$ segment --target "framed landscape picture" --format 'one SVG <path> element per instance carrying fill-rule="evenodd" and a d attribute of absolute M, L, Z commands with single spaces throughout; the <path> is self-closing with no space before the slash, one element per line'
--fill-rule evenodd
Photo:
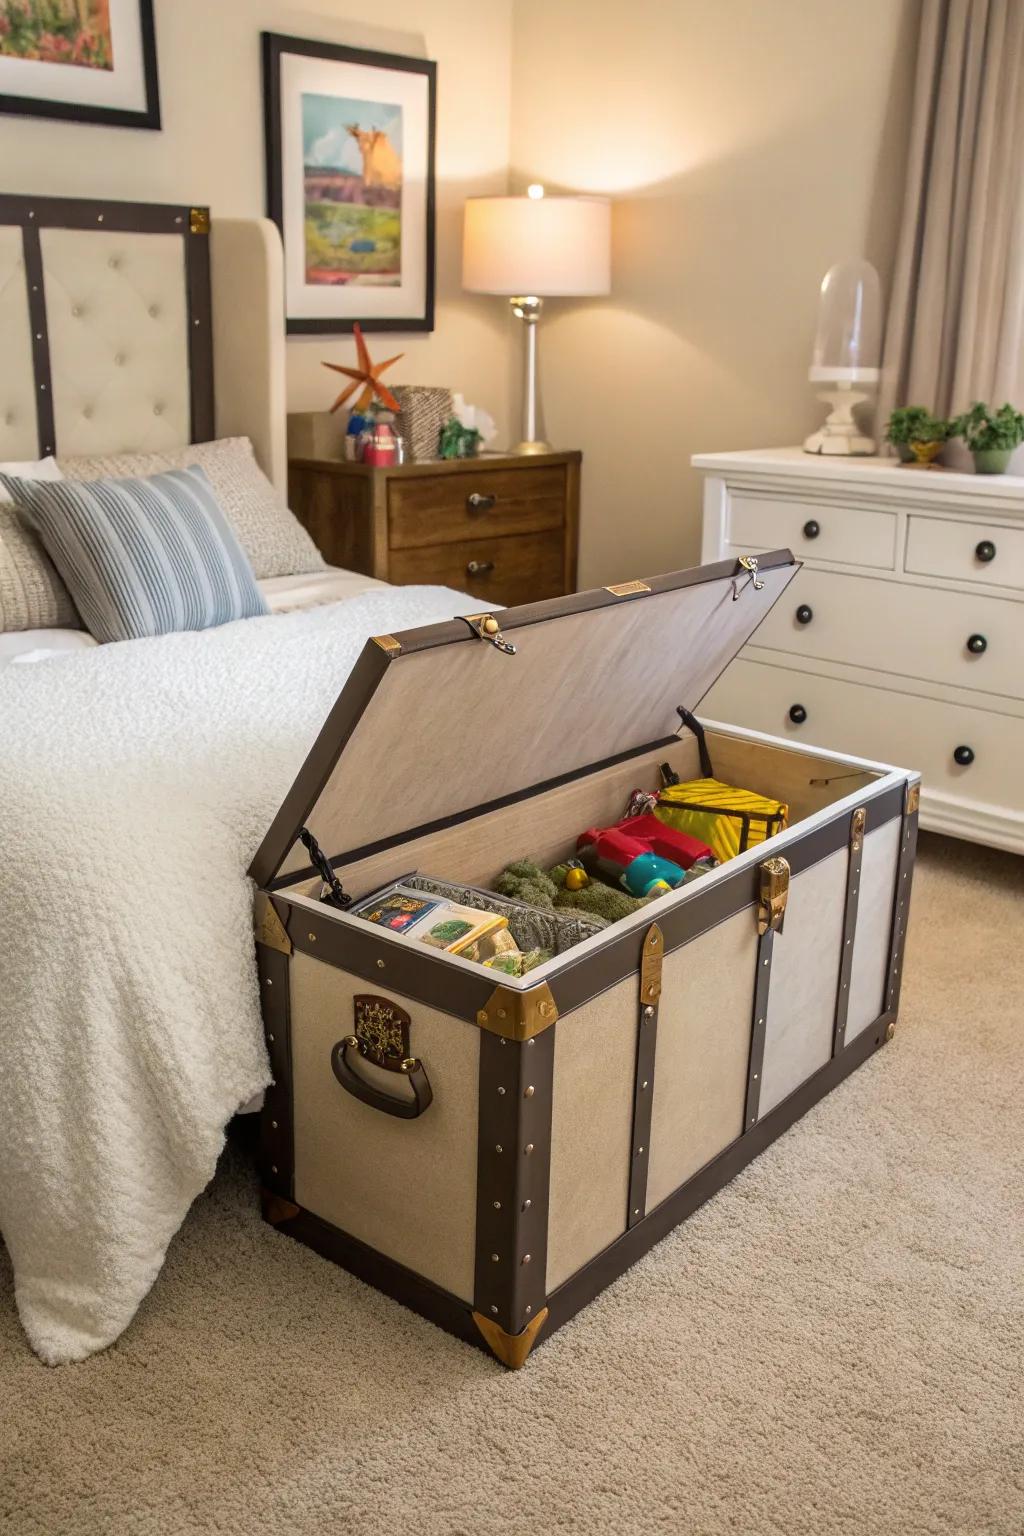
<path fill-rule="evenodd" d="M 59 118 L 117 126 L 160 129 L 160 117 L 153 0 L 0 0 L 0 112 Z"/>
<path fill-rule="evenodd" d="M 432 331 L 434 290 L 434 162 L 436 65 L 430 61 L 263 33 L 263 48 L 268 212 L 281 229 L 284 246 L 287 328 L 292 333 L 349 332 L 357 321 L 364 331 Z"/>

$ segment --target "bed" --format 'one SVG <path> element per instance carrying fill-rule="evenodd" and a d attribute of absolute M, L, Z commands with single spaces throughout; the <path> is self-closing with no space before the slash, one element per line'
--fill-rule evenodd
<path fill-rule="evenodd" d="M 270 1081 L 254 976 L 248 865 L 367 635 L 451 617 L 475 605 L 445 588 L 392 588 L 350 572 L 324 569 L 261 579 L 270 615 L 197 632 L 98 646 L 83 630 L 54 625 L 0 633 L 0 1178 L 0 1224 L 14 1270 L 18 1310 L 30 1344 L 48 1364 L 82 1359 L 119 1337 L 157 1277 L 170 1239 L 213 1174 L 227 1122 Z M 286 471 L 281 254 L 277 231 L 265 220 L 214 220 L 201 208 L 0 197 L 0 461 L 168 450 L 214 438 L 248 438 L 283 507 Z"/>

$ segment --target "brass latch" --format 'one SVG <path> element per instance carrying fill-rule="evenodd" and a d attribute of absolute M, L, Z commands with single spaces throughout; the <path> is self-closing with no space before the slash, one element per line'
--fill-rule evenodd
<path fill-rule="evenodd" d="M 657 1004 L 662 991 L 662 966 L 664 954 L 664 940 L 662 930 L 658 924 L 653 924 L 644 937 L 640 968 L 641 996 L 641 1005 L 652 1011 Z"/>
<path fill-rule="evenodd" d="M 863 846 L 866 818 L 866 812 L 864 808 L 858 808 L 853 814 L 851 821 L 851 849 L 854 853 L 861 851 Z"/>
<path fill-rule="evenodd" d="M 760 867 L 760 886 L 758 920 L 758 933 L 763 936 L 769 929 L 781 932 L 788 898 L 790 870 L 789 862 L 779 855 L 765 861 Z"/>
<path fill-rule="evenodd" d="M 747 575 L 747 581 L 740 583 L 734 580 L 733 587 L 733 601 L 737 600 L 750 581 L 755 591 L 761 591 L 764 586 L 764 581 L 758 576 L 758 560 L 755 555 L 738 556 L 738 564 Z"/>
<path fill-rule="evenodd" d="M 475 635 L 487 641 L 504 654 L 515 655 L 517 651 L 516 645 L 506 640 L 502 634 L 498 620 L 490 613 L 460 616 L 469 626 Z"/>

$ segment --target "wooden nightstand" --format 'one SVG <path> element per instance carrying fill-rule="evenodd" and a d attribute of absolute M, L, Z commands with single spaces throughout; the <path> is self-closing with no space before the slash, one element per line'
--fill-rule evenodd
<path fill-rule="evenodd" d="M 326 459 L 291 459 L 289 467 L 289 504 L 329 562 L 397 584 L 443 584 L 505 606 L 563 595 L 575 590 L 578 540 L 580 452 L 527 456 L 485 456 L 471 460 L 429 462 L 382 468 Z"/>

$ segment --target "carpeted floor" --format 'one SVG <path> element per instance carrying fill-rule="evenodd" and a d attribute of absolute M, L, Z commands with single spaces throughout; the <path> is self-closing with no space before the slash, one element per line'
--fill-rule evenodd
<path fill-rule="evenodd" d="M 524 1372 L 509 1374 L 260 1223 L 249 1162 L 236 1148 L 174 1244 L 164 1275 L 121 1344 L 82 1365 L 49 1371 L 32 1357 L 15 1322 L 8 1257 L 0 1250 L 0 1530 L 7 1536 L 174 1536 L 184 1532 L 441 1536 L 647 1536 L 948 1536 L 1021 1536 L 1024 1508 L 1024 861 L 923 837 L 901 1020 L 894 1041 L 715 1199 L 533 1356 Z"/>

